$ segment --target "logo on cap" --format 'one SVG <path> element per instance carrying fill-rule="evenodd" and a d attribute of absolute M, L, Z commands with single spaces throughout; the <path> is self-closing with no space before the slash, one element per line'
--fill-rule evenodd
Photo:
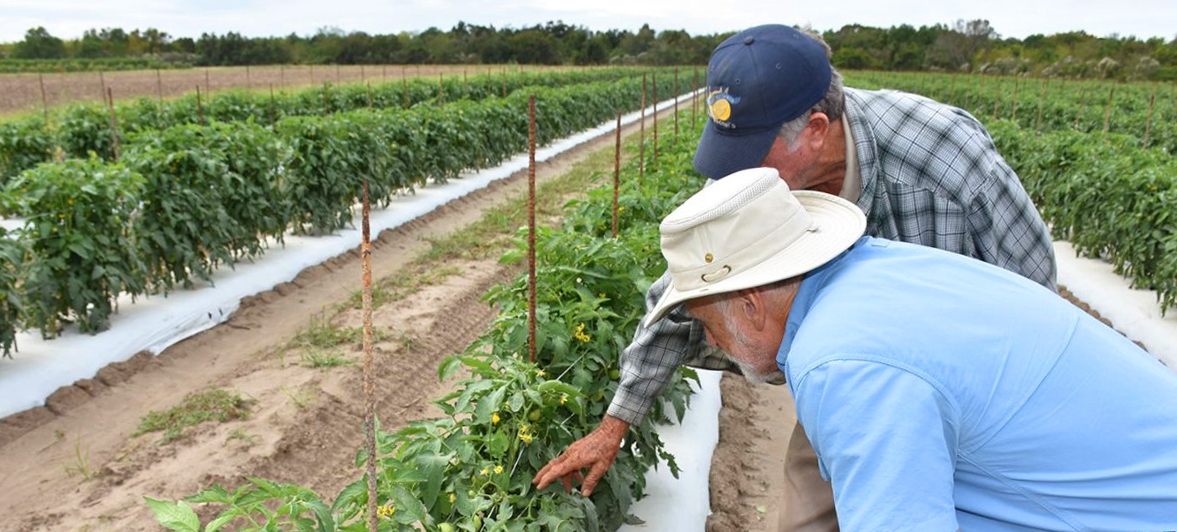
<path fill-rule="evenodd" d="M 707 107 L 710 118 L 719 126 L 727 128 L 733 128 L 736 126 L 727 121 L 731 118 L 732 107 L 740 102 L 741 98 L 729 94 L 727 88 L 719 88 L 708 93 L 707 98 Z"/>

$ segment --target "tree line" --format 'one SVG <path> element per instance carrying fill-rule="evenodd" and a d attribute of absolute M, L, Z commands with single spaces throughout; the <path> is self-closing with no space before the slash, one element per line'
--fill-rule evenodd
<path fill-rule="evenodd" d="M 694 35 L 682 30 L 654 30 L 647 24 L 636 31 L 614 29 L 598 31 L 557 21 L 523 28 L 483 26 L 460 22 L 446 32 L 435 27 L 419 32 L 371 34 L 324 27 L 310 36 L 247 37 L 235 32 L 205 33 L 197 37 L 177 37 L 154 28 L 126 31 L 120 28 L 90 29 L 77 39 L 60 39 L 41 27 L 29 29 L 22 41 L 0 45 L 0 59 L 82 59 L 149 57 L 163 61 L 208 66 L 279 64 L 556 64 L 579 65 L 624 64 L 705 64 L 714 48 L 734 32 Z M 1141 80 L 1177 80 L 1177 39 L 1110 35 L 1101 38 L 1081 31 L 1003 39 L 986 19 L 959 22 L 916 27 L 907 24 L 885 28 L 852 24 L 821 33 L 833 51 L 832 61 L 837 67 L 858 69 L 967 72 L 989 74 Z"/>

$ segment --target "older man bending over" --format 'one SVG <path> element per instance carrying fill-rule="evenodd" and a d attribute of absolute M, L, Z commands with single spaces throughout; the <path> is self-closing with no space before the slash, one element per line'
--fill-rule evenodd
<path fill-rule="evenodd" d="M 754 381 L 784 376 L 795 397 L 798 418 L 817 453 L 822 474 L 832 482 L 839 526 L 846 531 L 1172 530 L 1177 528 L 1177 376 L 1137 346 L 1036 283 L 984 262 L 931 248 L 863 236 L 864 214 L 847 200 L 818 192 L 790 192 L 775 170 L 762 168 L 735 173 L 684 203 L 661 224 L 663 252 L 668 261 L 672 285 L 646 319 L 648 326 L 681 304 L 704 325 L 709 342 L 725 350 Z"/>

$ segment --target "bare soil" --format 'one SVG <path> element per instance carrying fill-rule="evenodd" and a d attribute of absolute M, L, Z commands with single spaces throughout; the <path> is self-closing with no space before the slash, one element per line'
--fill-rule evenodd
<path fill-rule="evenodd" d="M 362 436 L 361 356 L 358 341 L 333 350 L 354 363 L 325 369 L 302 365 L 303 348 L 291 347 L 293 337 L 346 301 L 360 287 L 361 264 L 354 250 L 304 271 L 294 280 L 247 299 L 228 322 L 182 342 L 153 357 L 146 353 L 107 367 L 95 377 L 61 389 L 46 406 L 0 420 L 0 519 L 0 532 L 115 531 L 160 530 L 141 498 L 181 498 L 218 482 L 230 488 L 253 476 L 304 485 L 329 498 L 362 474 L 353 463 Z M 420 264 L 413 260 L 431 245 L 424 239 L 437 238 L 478 220 L 488 209 L 527 192 L 524 171 L 395 230 L 385 231 L 374 241 L 373 273 L 376 280 L 443 273 L 403 299 L 376 308 L 373 323 L 385 338 L 375 344 L 379 417 L 386 430 L 439 413 L 430 401 L 444 394 L 451 384 L 437 381 L 436 368 L 444 356 L 463 350 L 493 318 L 494 309 L 479 300 L 488 288 L 518 273 L 494 260 L 448 259 Z M 141 418 L 151 410 L 164 410 L 180 403 L 187 394 L 218 387 L 242 394 L 252 409 L 247 419 L 198 425 L 165 444 L 160 433 L 135 434 Z M 563 174 L 598 150 L 613 148 L 613 135 L 604 135 L 538 167 L 540 183 Z M 348 309 L 332 321 L 348 328 L 360 324 L 359 310 Z M 611 150 L 606 165 L 599 174 L 611 175 Z M 624 132 L 636 132 L 636 123 Z"/>
<path fill-rule="evenodd" d="M 194 92 L 198 86 L 203 93 L 224 91 L 229 89 L 282 90 L 321 85 L 326 82 L 336 84 L 370 82 L 374 84 L 403 78 L 484 74 L 491 71 L 497 73 L 506 68 L 514 70 L 518 66 L 485 65 L 286 65 L 280 66 L 193 68 L 189 69 L 37 74 L 0 74 L 0 116 L 41 110 L 43 105 L 41 86 L 44 85 L 44 104 L 51 108 L 79 101 L 104 101 L 108 87 L 116 100 L 138 97 L 173 98 Z M 526 71 L 564 69 L 568 67 L 547 67 L 527 66 Z"/>

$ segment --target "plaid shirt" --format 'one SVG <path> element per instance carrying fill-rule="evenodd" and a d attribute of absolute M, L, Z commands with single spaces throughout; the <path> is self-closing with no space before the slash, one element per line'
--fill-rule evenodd
<path fill-rule="evenodd" d="M 1049 232 L 1013 170 L 1001 158 L 983 126 L 967 112 L 915 95 L 891 91 L 865 91 L 846 88 L 846 112 L 858 160 L 862 189 L 857 204 L 867 215 L 867 235 L 930 246 L 983 260 L 1055 289 L 1055 263 Z M 640 422 L 680 364 L 739 372 L 720 350 L 707 347 L 702 326 L 680 307 L 650 328 L 640 327 L 621 360 L 621 381 L 607 413 L 632 424 Z M 670 282 L 666 274 L 650 287 L 647 297 L 648 309 L 656 303 Z"/>

